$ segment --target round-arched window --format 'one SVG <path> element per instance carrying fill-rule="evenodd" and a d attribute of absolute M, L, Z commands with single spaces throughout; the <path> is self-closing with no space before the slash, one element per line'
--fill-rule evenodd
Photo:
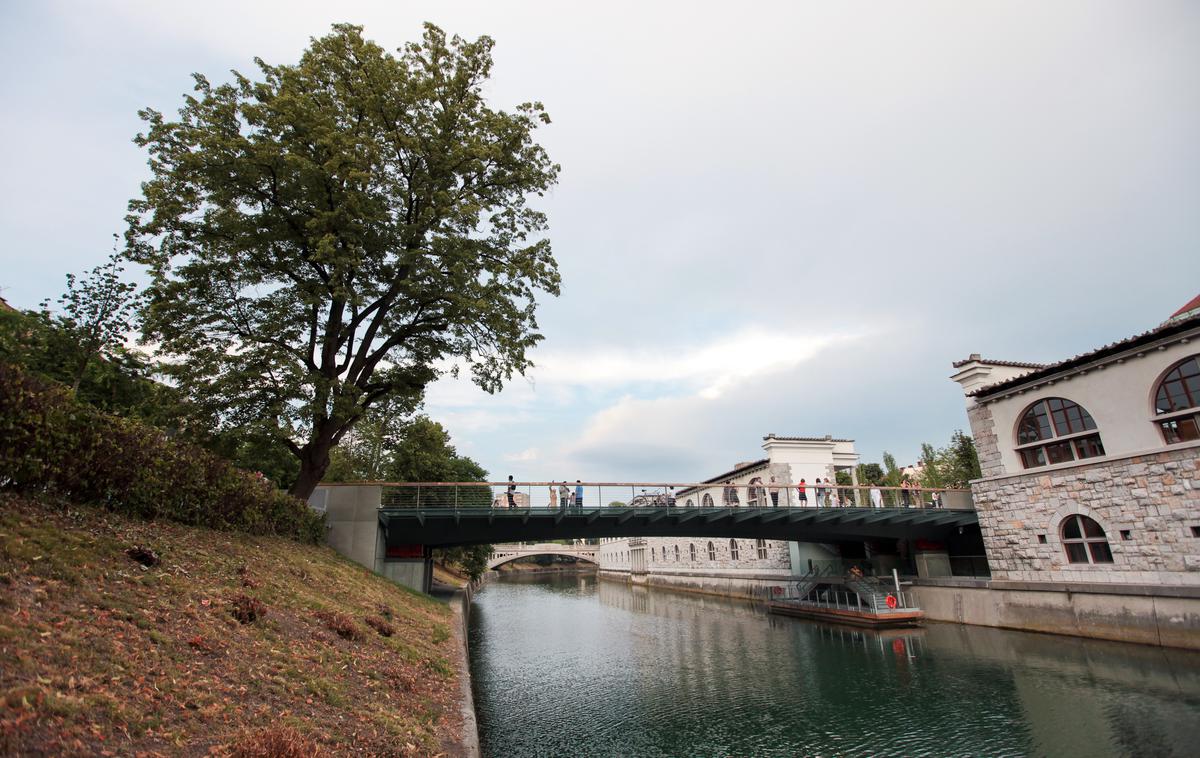
<path fill-rule="evenodd" d="M 732 486 L 726 486 L 723 491 L 723 499 L 726 506 L 736 507 L 740 505 L 740 503 L 736 488 Z"/>
<path fill-rule="evenodd" d="M 739 550 L 737 542 L 735 539 L 730 539 L 730 553 L 731 559 L 735 561 L 739 559 Z"/>
<path fill-rule="evenodd" d="M 1113 563 L 1113 557 L 1103 528 L 1094 520 L 1086 516 L 1076 514 L 1067 517 L 1061 524 L 1061 538 L 1069 563 Z"/>
<path fill-rule="evenodd" d="M 1200 439 L 1200 356 L 1191 356 L 1173 367 L 1163 378 L 1156 390 L 1155 403 L 1156 422 L 1161 430 L 1166 443 L 1170 444 Z"/>
<path fill-rule="evenodd" d="M 708 557 L 710 561 L 716 561 L 716 552 L 714 544 L 711 540 L 707 544 Z"/>
<path fill-rule="evenodd" d="M 714 502 L 711 494 L 705 493 L 702 499 L 702 507 L 714 507 Z"/>
<path fill-rule="evenodd" d="M 674 545 L 674 556 L 675 562 L 680 562 L 680 550 L 678 545 Z"/>
<path fill-rule="evenodd" d="M 765 506 L 766 502 L 760 502 L 765 492 L 761 485 L 763 484 L 761 477 L 754 477 L 749 482 L 748 493 L 747 491 L 748 499 L 747 505 L 752 507 Z"/>
<path fill-rule="evenodd" d="M 1104 450 L 1095 422 L 1085 409 L 1072 401 L 1061 398 L 1048 398 L 1036 402 L 1026 410 L 1017 426 L 1017 451 L 1025 468 L 1030 468 L 1105 455 Z"/>
<path fill-rule="evenodd" d="M 694 543 L 689 543 L 689 550 L 690 562 L 696 562 L 696 551 Z"/>
<path fill-rule="evenodd" d="M 693 507 L 694 505 L 694 501 L 690 498 L 688 498 L 685 502 L 685 506 L 688 507 Z"/>

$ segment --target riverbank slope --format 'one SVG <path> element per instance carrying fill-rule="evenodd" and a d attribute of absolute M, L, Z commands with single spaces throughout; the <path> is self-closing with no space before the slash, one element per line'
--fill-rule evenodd
<path fill-rule="evenodd" d="M 332 550 L 287 540 L 132 519 L 94 508 L 45 503 L 9 494 L 0 499 L 0 753 L 33 755 L 166 754 L 310 755 L 315 752 L 404 755 L 460 754 L 462 722 L 452 613 L 446 605 L 390 582 L 336 555 Z"/>

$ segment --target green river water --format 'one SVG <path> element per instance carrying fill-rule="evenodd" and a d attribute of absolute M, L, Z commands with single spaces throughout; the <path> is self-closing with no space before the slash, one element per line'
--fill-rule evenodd
<path fill-rule="evenodd" d="M 484 757 L 541 756 L 1200 756 L 1200 653 L 938 623 L 915 630 L 872 632 L 772 616 L 748 603 L 641 588 L 596 579 L 594 575 L 545 575 L 495 580 L 477 595 L 470 622 L 471 667 Z"/>

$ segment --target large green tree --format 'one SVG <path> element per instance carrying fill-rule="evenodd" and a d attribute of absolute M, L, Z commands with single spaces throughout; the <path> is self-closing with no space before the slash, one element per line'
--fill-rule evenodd
<path fill-rule="evenodd" d="M 478 385 L 490 392 L 530 365 L 526 352 L 541 339 L 535 317 L 535 293 L 558 294 L 559 276 L 545 232 L 546 218 L 526 202 L 555 184 L 558 170 L 532 136 L 549 119 L 539 103 L 525 103 L 508 112 L 487 106 L 481 90 L 491 71 L 491 38 L 466 41 L 427 24 L 422 42 L 409 44 L 393 55 L 363 37 L 359 26 L 336 25 L 331 34 L 313 41 L 296 66 L 258 63 L 261 81 L 234 73 L 232 82 L 215 86 L 199 74 L 175 121 L 154 110 L 141 111 L 149 129 L 135 140 L 149 151 L 152 176 L 129 206 L 128 255 L 149 267 L 152 278 L 143 332 L 167 359 L 165 368 L 192 402 L 208 406 L 224 426 L 266 425 L 300 462 L 292 493 L 306 498 L 327 470 L 330 452 L 372 406 L 389 397 L 416 398 L 446 366 L 466 364 Z"/>

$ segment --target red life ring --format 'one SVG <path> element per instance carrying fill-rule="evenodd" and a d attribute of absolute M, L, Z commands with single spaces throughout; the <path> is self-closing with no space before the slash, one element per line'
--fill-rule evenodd
<path fill-rule="evenodd" d="M 888 594 L 886 598 L 886 602 L 887 606 L 891 609 L 895 609 L 898 604 L 897 600 L 892 594 Z"/>

